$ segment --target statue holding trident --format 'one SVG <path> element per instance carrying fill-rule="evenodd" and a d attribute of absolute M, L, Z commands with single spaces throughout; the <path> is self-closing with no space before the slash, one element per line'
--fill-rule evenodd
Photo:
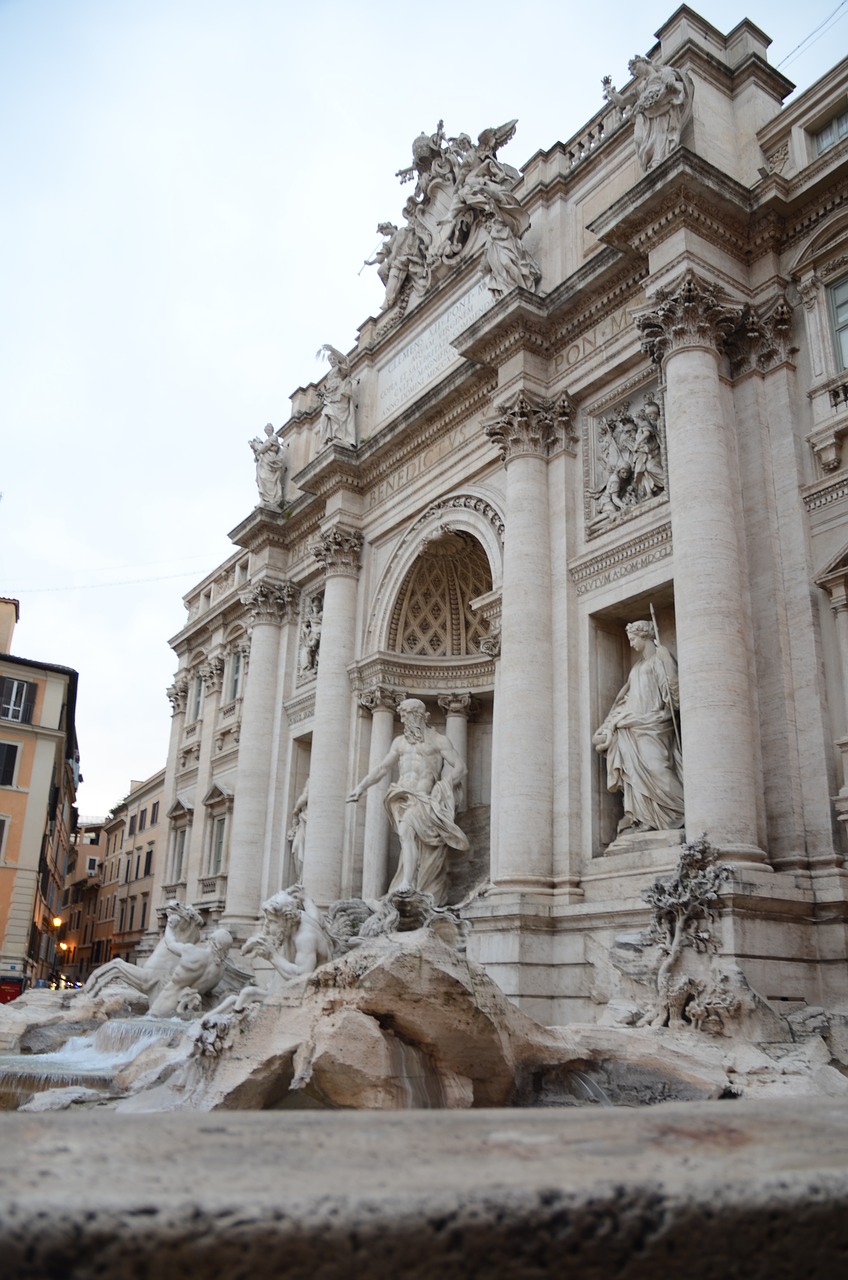
<path fill-rule="evenodd" d="M 607 789 L 623 794 L 624 815 L 618 826 L 619 834 L 626 831 L 680 829 L 684 823 L 682 764 L 679 734 L 675 713 L 680 704 L 676 660 L 660 642 L 654 611 L 651 606 L 652 619 L 630 623 L 626 628 L 630 645 L 638 654 L 627 681 L 617 696 L 605 720 L 593 737 L 594 748 L 607 758 Z"/>

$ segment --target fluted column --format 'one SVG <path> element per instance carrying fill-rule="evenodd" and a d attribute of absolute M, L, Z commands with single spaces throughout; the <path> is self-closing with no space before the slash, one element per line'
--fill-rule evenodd
<path fill-rule="evenodd" d="M 387 776 L 369 788 L 366 794 L 362 896 L 366 899 L 380 898 L 388 889 L 388 859 L 390 828 L 389 818 L 384 806 L 385 795 L 391 783 L 391 777 Z M 370 711 L 372 719 L 368 772 L 372 771 L 387 755 L 394 737 L 395 717 L 398 703 L 406 696 L 405 692 L 378 685 L 360 695 L 359 704 Z"/>
<path fill-rule="evenodd" d="M 498 803 L 498 840 L 492 862 L 492 881 L 497 885 L 531 889 L 552 885 L 553 711 L 551 575 L 547 477 L 547 459 L 560 438 L 561 426 L 551 406 L 522 393 L 496 408 L 496 418 L 485 427 L 486 434 L 499 448 L 506 467 L 506 512 L 501 623 L 501 651 L 497 719 L 500 728 L 494 774 Z"/>
<path fill-rule="evenodd" d="M 316 681 L 310 779 L 309 812 L 305 843 L 303 881 L 308 893 L 323 907 L 340 897 L 345 814 L 345 803 L 348 790 L 351 694 L 347 668 L 354 657 L 357 581 L 363 538 L 358 531 L 338 525 L 324 531 L 313 553 L 326 572 L 321 643 Z"/>
<path fill-rule="evenodd" d="M 465 764 L 468 763 L 468 718 L 478 710 L 478 705 L 470 693 L 452 693 L 438 699 L 438 704 L 446 717 L 445 734 Z M 458 812 L 464 811 L 467 807 L 467 776 L 461 780 Z"/>
<path fill-rule="evenodd" d="M 238 937 L 243 937 L 258 916 L 262 891 L 262 866 L 275 710 L 278 694 L 278 661 L 281 626 L 296 597 L 296 590 L 291 583 L 261 580 L 240 598 L 249 611 L 251 634 L 249 671 L 244 685 L 237 780 L 233 813 L 228 870 L 226 908 L 222 923 Z"/>
<path fill-rule="evenodd" d="M 675 603 L 680 687 L 686 833 L 691 841 L 706 832 L 711 842 L 733 861 L 764 862 L 765 856 L 758 844 L 757 767 L 758 751 L 745 618 L 743 561 L 745 553 L 734 497 L 737 482 L 730 426 L 725 419 L 719 370 L 720 354 L 743 320 L 743 312 L 716 286 L 688 273 L 673 289 L 657 291 L 654 308 L 637 319 L 645 347 L 664 370 L 668 469 L 675 565 Z"/>

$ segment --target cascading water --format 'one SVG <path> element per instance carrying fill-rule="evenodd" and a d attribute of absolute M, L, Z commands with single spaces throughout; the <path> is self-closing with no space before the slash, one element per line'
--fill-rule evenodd
<path fill-rule="evenodd" d="M 0 1110 L 15 1110 L 25 1104 L 33 1094 L 55 1088 L 80 1087 L 108 1092 L 114 1089 L 114 1075 L 153 1044 L 175 1045 L 184 1034 L 185 1024 L 177 1020 L 142 1018 L 138 1019 L 113 1019 L 103 1023 L 96 1031 L 69 1039 L 61 1049 L 45 1054 L 0 1054 Z"/>

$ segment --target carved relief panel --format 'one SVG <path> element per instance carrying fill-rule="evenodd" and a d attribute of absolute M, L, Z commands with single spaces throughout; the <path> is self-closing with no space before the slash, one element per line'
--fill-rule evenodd
<path fill-rule="evenodd" d="M 667 483 L 664 418 L 660 393 L 654 383 L 650 388 L 639 392 L 589 417 L 584 441 L 585 503 L 587 534 L 592 537 L 643 512 L 666 497 Z"/>
<path fill-rule="evenodd" d="M 298 683 L 313 678 L 317 673 L 319 658 L 322 626 L 324 595 L 323 591 L 304 593 L 301 603 L 301 619 L 298 658 Z"/>

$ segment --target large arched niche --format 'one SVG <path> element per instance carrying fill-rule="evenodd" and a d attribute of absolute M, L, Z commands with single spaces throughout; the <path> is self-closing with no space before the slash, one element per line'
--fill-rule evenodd
<path fill-rule="evenodd" d="M 463 492 L 435 502 L 405 530 L 399 539 L 375 592 L 365 639 L 365 651 L 415 652 L 415 646 L 402 650 L 404 634 L 410 635 L 403 623 L 412 623 L 416 589 L 438 577 L 437 561 L 446 556 L 444 578 L 447 591 L 458 588 L 465 602 L 487 591 L 499 593 L 502 582 L 502 542 L 504 526 L 502 515 L 488 496 L 473 492 Z M 427 652 L 426 642 L 418 647 L 419 655 L 448 658 L 456 655 L 457 642 L 469 653 L 468 642 L 474 643 L 478 635 L 468 609 L 464 606 L 461 619 L 454 617 L 450 630 L 451 640 L 446 653 Z M 476 592 L 476 583 L 485 583 L 484 591 Z M 456 561 L 452 567 L 448 558 L 454 557 Z"/>

